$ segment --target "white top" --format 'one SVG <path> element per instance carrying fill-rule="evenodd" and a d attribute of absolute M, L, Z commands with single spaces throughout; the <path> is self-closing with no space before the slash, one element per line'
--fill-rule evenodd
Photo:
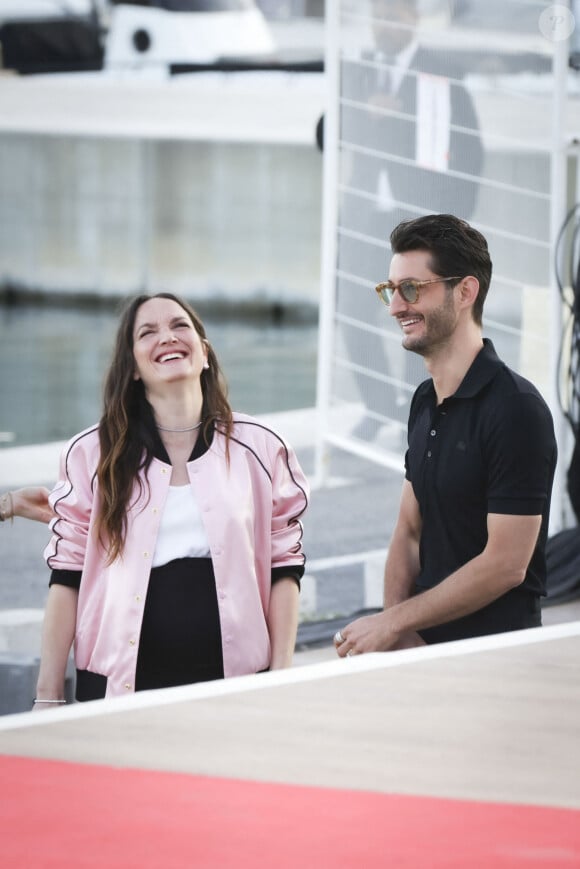
<path fill-rule="evenodd" d="M 153 567 L 161 566 L 175 559 L 189 557 L 210 557 L 210 552 L 208 540 L 202 520 L 201 513 L 193 491 L 189 484 L 181 486 L 170 486 L 160 525 L 156 546 L 152 562 Z"/>

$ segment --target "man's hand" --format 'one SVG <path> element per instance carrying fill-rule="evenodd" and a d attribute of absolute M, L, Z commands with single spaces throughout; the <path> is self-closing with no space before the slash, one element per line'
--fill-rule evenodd
<path fill-rule="evenodd" d="M 334 637 L 334 642 L 338 656 L 343 657 L 372 652 L 382 652 L 422 645 L 423 641 L 415 631 L 406 631 L 402 633 L 395 627 L 393 617 L 388 609 L 379 613 L 357 619 L 336 633 Z"/>
<path fill-rule="evenodd" d="M 425 643 L 417 632 L 411 631 L 399 632 L 394 626 L 392 616 L 388 609 L 379 613 L 357 619 L 336 633 L 334 637 L 334 642 L 337 653 L 340 657 L 344 657 L 372 652 L 380 652 L 393 651 L 425 645 Z"/>

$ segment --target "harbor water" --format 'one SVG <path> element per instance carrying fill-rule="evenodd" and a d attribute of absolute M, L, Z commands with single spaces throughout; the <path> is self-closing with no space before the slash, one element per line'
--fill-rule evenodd
<path fill-rule="evenodd" d="M 0 307 L 0 371 L 0 448 L 64 440 L 97 421 L 100 415 L 103 377 L 109 362 L 118 316 L 116 308 L 86 308 L 8 305 Z M 270 321 L 228 318 L 214 315 L 203 317 L 208 337 L 217 353 L 228 384 L 231 404 L 235 410 L 253 414 L 270 413 L 314 406 L 315 400 L 318 326 L 314 323 L 275 324 Z"/>

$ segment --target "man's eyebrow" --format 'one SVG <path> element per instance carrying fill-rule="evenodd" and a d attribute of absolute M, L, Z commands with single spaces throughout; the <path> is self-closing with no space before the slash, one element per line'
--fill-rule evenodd
<path fill-rule="evenodd" d="M 387 282 L 394 283 L 402 283 L 406 281 L 415 281 L 420 282 L 425 279 L 423 279 L 417 278 L 412 276 L 409 276 L 402 278 L 398 281 L 396 281 L 396 282 L 389 278 Z"/>

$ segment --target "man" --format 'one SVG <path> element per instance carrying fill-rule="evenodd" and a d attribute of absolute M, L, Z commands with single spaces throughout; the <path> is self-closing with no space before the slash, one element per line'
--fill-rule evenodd
<path fill-rule="evenodd" d="M 540 598 L 545 592 L 546 569 L 545 554 L 550 500 L 557 453 L 551 412 L 535 387 L 499 360 L 490 341 L 482 337 L 482 312 L 493 268 L 485 238 L 468 223 L 452 215 L 435 214 L 400 223 L 391 234 L 392 257 L 388 281 L 377 288 L 403 333 L 403 348 L 422 356 L 431 378 L 418 387 L 412 399 L 408 427 L 408 448 L 405 459 L 406 478 L 385 568 L 384 611 L 352 622 L 334 636 L 339 656 L 389 650 L 537 626 L 541 624 Z"/>
<path fill-rule="evenodd" d="M 339 282 L 336 312 L 346 320 L 342 336 L 365 412 L 353 436 L 370 441 L 377 435 L 386 419 L 397 419 L 404 425 L 407 419 L 412 388 L 420 379 L 416 364 L 407 365 L 386 349 L 385 336 L 374 330 L 374 302 L 357 281 L 349 281 L 350 274 L 372 281 L 384 266 L 385 240 L 396 224 L 426 211 L 451 212 L 469 221 L 476 205 L 482 169 L 483 153 L 475 107 L 448 50 L 427 48 L 420 43 L 420 20 L 416 0 L 375 0 L 371 3 L 373 47 L 356 58 L 342 58 L 340 132 L 342 150 L 340 215 L 341 237 L 338 254 Z M 386 384 L 368 374 L 369 370 L 379 370 L 390 378 Z"/>
<path fill-rule="evenodd" d="M 341 89 L 340 138 L 349 158 L 344 161 L 346 189 L 343 193 L 343 209 L 355 221 L 366 203 L 370 213 L 364 212 L 365 230 L 378 228 L 390 218 L 389 230 L 402 220 L 412 217 L 430 201 L 440 212 L 451 212 L 468 220 L 476 205 L 483 158 L 478 119 L 471 97 L 463 82 L 463 70 L 453 62 L 453 53 L 442 48 L 430 49 L 419 43 L 420 23 L 416 0 L 372 0 L 373 48 L 357 58 L 344 57 L 341 67 Z M 362 191 L 366 196 L 356 195 L 351 203 L 351 190 Z M 376 239 L 384 239 L 384 231 Z"/>

